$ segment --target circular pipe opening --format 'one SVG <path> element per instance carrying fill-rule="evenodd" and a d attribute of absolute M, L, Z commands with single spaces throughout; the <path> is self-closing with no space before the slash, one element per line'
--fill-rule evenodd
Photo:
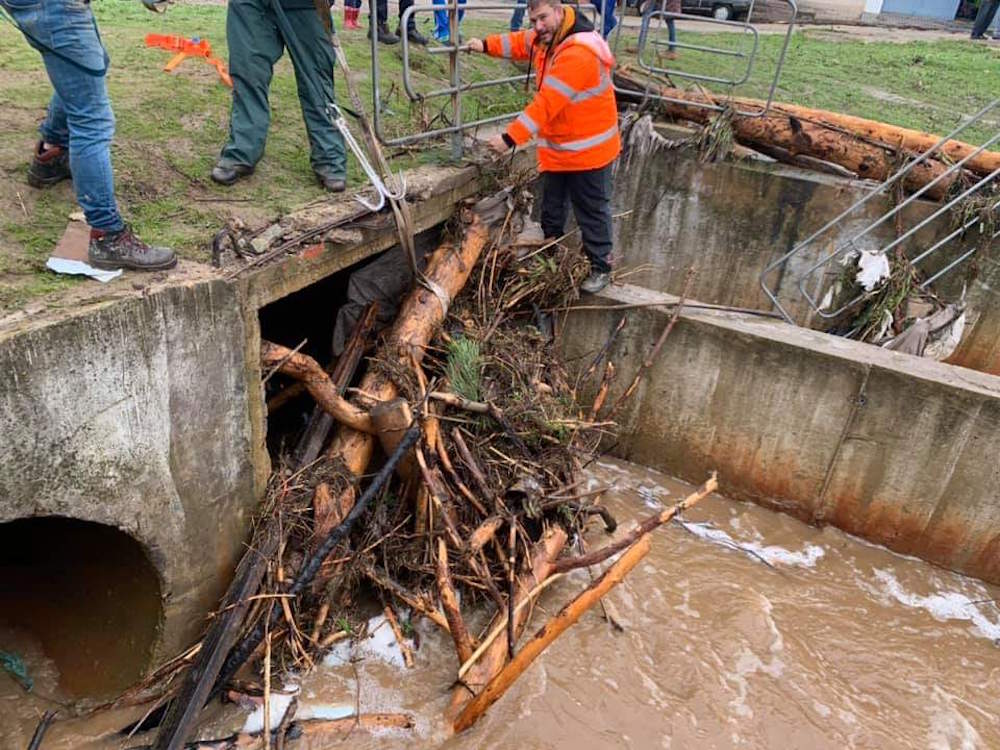
<path fill-rule="evenodd" d="M 33 517 L 0 524 L 0 649 L 21 659 L 37 691 L 54 692 L 69 698 L 112 696 L 139 679 L 147 667 L 162 615 L 160 581 L 142 546 L 129 535 L 110 526 L 60 517 Z"/>

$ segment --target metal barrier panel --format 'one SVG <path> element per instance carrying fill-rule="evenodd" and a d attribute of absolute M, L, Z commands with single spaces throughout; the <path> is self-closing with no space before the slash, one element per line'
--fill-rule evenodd
<path fill-rule="evenodd" d="M 656 10 L 643 12 L 636 52 L 638 65 L 654 75 L 724 85 L 732 89 L 749 81 L 752 75 L 760 46 L 760 33 L 750 21 L 753 10 L 752 2 L 745 21 L 733 21 L 664 11 L 666 0 L 648 0 L 658 6 Z M 740 76 L 726 77 L 694 73 L 678 68 L 660 67 L 647 60 L 644 55 L 650 45 L 654 48 L 665 46 L 710 54 L 722 58 L 745 60 L 745 66 Z M 690 21 L 716 27 L 742 30 L 742 36 L 752 36 L 752 48 L 748 51 L 734 50 L 662 39 L 664 31 L 669 29 L 669 22 Z M 783 68 L 798 12 L 797 0 L 783 0 L 791 13 L 763 109 L 757 110 L 734 110 L 736 114 L 747 117 L 762 117 L 769 111 Z M 646 92 L 646 96 L 651 100 L 668 102 L 717 111 L 724 111 L 726 106 L 709 102 L 698 102 Z M 614 31 L 613 49 L 617 58 L 619 41 L 626 24 L 620 23 Z M 622 88 L 616 85 L 615 90 L 620 93 L 635 94 L 632 90 Z"/>
<path fill-rule="evenodd" d="M 982 121 L 991 112 L 1000 110 L 1000 99 L 996 99 L 966 120 L 929 149 L 915 158 L 872 191 L 765 268 L 760 277 L 761 287 L 781 315 L 790 323 L 794 321 L 778 300 L 777 291 L 769 286 L 768 277 L 795 256 L 826 238 L 829 233 L 857 214 L 859 210 L 875 198 L 886 195 L 917 167 L 941 152 L 942 147 L 969 127 Z M 865 293 L 859 294 L 835 310 L 826 310 L 807 289 L 808 282 L 817 272 L 848 253 L 859 249 L 859 242 L 937 185 L 949 185 L 969 161 L 1000 141 L 1000 130 L 990 138 L 959 161 L 953 163 L 932 180 L 880 217 L 835 246 L 833 250 L 805 269 L 798 278 L 797 289 L 815 313 L 825 319 L 836 318 L 865 298 Z M 975 183 L 944 203 L 928 216 L 897 236 L 894 240 L 868 252 L 883 254 L 889 252 L 942 217 L 946 217 L 953 208 L 974 194 L 984 192 L 992 183 L 1000 184 L 1000 168 L 978 179 Z M 913 268 L 981 222 L 981 216 L 977 215 L 967 220 L 908 262 Z M 923 289 L 955 268 L 976 253 L 974 249 L 964 253 L 919 285 Z M 1000 206 L 999 199 L 990 209 L 995 212 Z M 1000 230 L 991 237 L 1000 236 Z"/>
<path fill-rule="evenodd" d="M 449 19 L 449 36 L 452 41 L 458 38 L 458 11 L 497 10 L 513 12 L 517 5 L 493 3 L 473 3 L 461 4 L 456 0 L 439 5 L 411 5 L 400 18 L 400 26 L 404 31 L 401 40 L 403 69 L 402 82 L 404 90 L 410 100 L 415 102 L 448 96 L 452 103 L 452 124 L 396 138 L 388 138 L 383 131 L 381 116 L 381 90 L 377 35 L 371 34 L 373 97 L 373 127 L 380 142 L 387 146 L 401 146 L 452 135 L 452 155 L 457 159 L 462 154 L 462 135 L 465 131 L 513 119 L 521 110 L 469 121 L 463 121 L 462 96 L 465 92 L 528 81 L 527 73 L 473 82 L 462 82 L 460 56 L 469 46 L 451 43 L 447 45 L 420 47 L 417 53 L 437 55 L 445 54 L 449 55 L 449 86 L 419 93 L 414 86 L 411 65 L 411 44 L 405 31 L 411 19 L 418 13 L 432 13 L 436 11 L 447 11 Z M 585 8 L 594 15 L 596 27 L 600 27 L 601 20 L 600 11 L 596 6 L 591 5 Z M 371 3 L 372 27 L 378 28 L 377 3 Z"/>

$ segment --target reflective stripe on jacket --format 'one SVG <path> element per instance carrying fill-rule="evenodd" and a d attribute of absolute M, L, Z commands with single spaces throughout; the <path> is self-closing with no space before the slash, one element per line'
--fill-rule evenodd
<path fill-rule="evenodd" d="M 564 6 L 567 17 L 563 27 L 568 29 L 550 51 L 546 45 L 535 45 L 535 30 L 490 36 L 485 39 L 486 52 L 492 56 L 518 60 L 531 59 L 536 71 L 537 93 L 532 101 L 507 129 L 507 135 L 519 146 L 537 137 L 539 169 L 543 172 L 599 169 L 617 158 L 621 148 L 618 126 L 618 117 L 612 82 L 613 55 L 606 42 L 586 19 L 577 15 L 572 7 Z"/>

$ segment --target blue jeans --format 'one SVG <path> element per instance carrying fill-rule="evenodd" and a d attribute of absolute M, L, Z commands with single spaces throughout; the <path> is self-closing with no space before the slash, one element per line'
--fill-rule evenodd
<path fill-rule="evenodd" d="M 527 7 L 526 0 L 522 1 L 518 0 L 517 4 L 510 20 L 510 30 L 513 32 L 519 31 L 523 25 L 525 12 Z"/>
<path fill-rule="evenodd" d="M 652 13 L 663 8 L 654 7 L 654 3 L 648 2 L 643 11 L 640 30 L 640 39 L 643 39 L 647 35 Z M 671 18 L 667 18 L 666 23 L 668 30 L 668 38 L 669 42 L 668 51 L 673 52 L 676 50 L 675 44 L 676 42 L 676 30 L 675 19 Z"/>
<path fill-rule="evenodd" d="M 82 0 L 0 0 L 0 4 L 11 14 L 32 46 L 40 52 L 54 91 L 49 104 L 47 116 L 39 129 L 44 142 L 67 148 L 77 200 L 89 225 L 99 230 L 116 231 L 124 226 L 115 199 L 110 149 L 115 123 L 108 95 L 105 75 L 108 61 L 90 6 Z"/>
<path fill-rule="evenodd" d="M 449 18 L 449 11 L 445 10 L 434 11 L 435 23 L 434 37 L 440 41 L 447 41 L 450 39 Z M 448 0 L 433 0 L 433 5 L 445 5 Z M 464 10 L 459 10 L 458 17 L 458 21 L 460 24 L 464 16 Z M 467 0 L 459 0 L 459 4 L 465 4 Z"/>

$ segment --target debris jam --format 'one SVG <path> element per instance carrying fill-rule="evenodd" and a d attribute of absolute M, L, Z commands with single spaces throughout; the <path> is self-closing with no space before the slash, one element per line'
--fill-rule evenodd
<path fill-rule="evenodd" d="M 380 311 L 371 304 L 360 314 L 336 361 L 318 362 L 290 341 L 262 341 L 261 368 L 273 417 L 285 389 L 308 394 L 314 418 L 274 456 L 274 471 L 252 541 L 200 643 L 164 664 L 99 712 L 100 729 L 69 713 L 47 730 L 46 748 L 154 748 L 325 747 L 342 738 L 366 747 L 588 747 L 738 746 L 886 747 L 904 738 L 920 747 L 995 744 L 997 677 L 991 669 L 1000 623 L 987 587 L 766 511 L 713 496 L 715 476 L 696 489 L 608 459 L 601 451 L 614 441 L 614 416 L 656 356 L 667 356 L 675 315 L 634 373 L 604 360 L 608 345 L 573 378 L 558 358 L 559 315 L 573 300 L 587 264 L 576 250 L 541 240 L 525 220 L 525 198 L 512 191 L 467 210 L 426 263 L 389 328 L 374 330 Z M 39 717 L 18 718 L 12 748 L 25 745 Z M 610 382 L 618 376 L 630 386 L 610 400 Z M 596 398 L 581 405 L 583 387 Z"/>

